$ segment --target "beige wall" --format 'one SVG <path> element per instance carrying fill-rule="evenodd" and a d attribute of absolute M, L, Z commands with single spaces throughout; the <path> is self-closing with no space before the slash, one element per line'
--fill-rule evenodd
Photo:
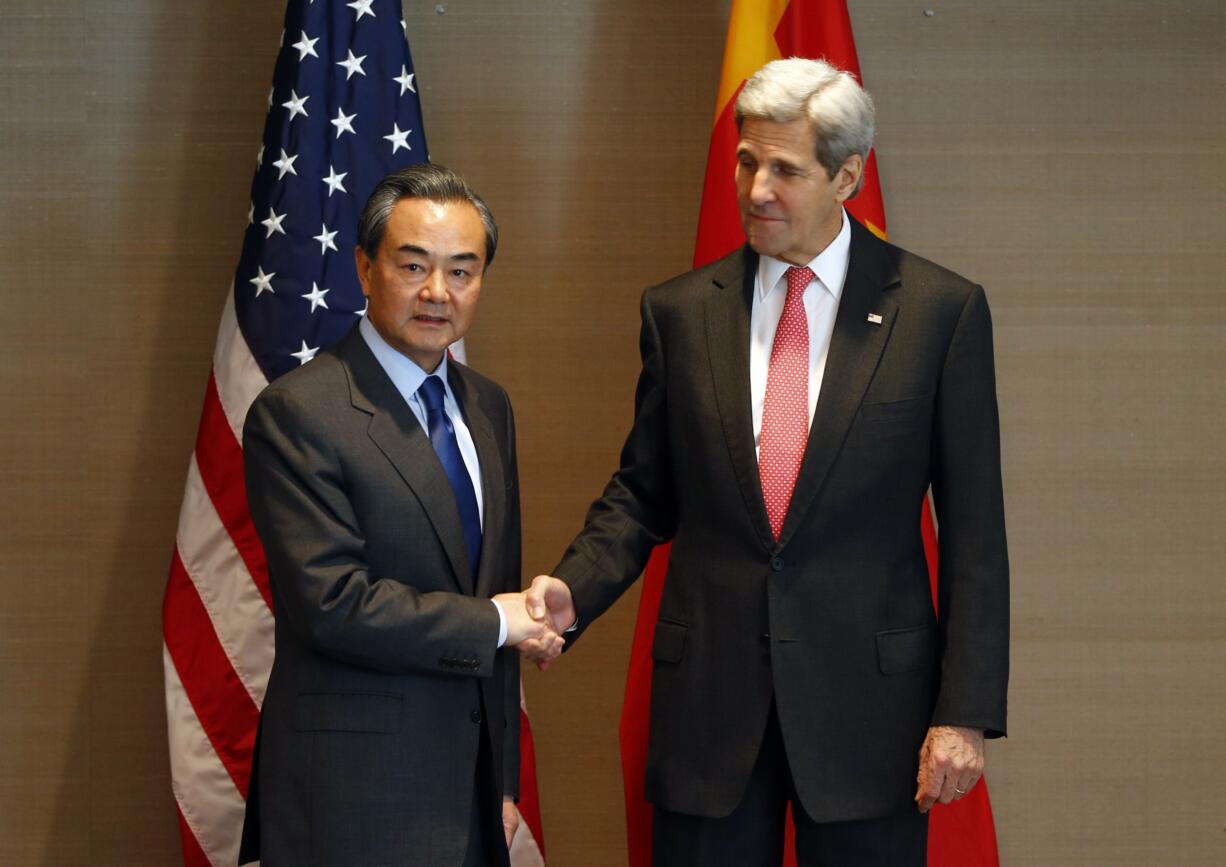
<path fill-rule="evenodd" d="M 1226 582 L 1222 582 L 1226 336 L 1221 233 L 1226 199 L 1226 6 L 1218 0 L 1012 3 L 851 0 L 862 65 L 880 108 L 879 157 L 892 238 L 986 284 L 995 313 L 1015 599 L 1011 739 L 991 745 L 989 775 L 1007 865 L 1226 864 Z M 0 438 L 0 864 L 174 864 L 177 844 L 165 754 L 158 608 L 218 314 L 236 260 L 281 14 L 280 3 L 9 0 L 0 9 L 0 374 L 5 409 Z M 465 170 L 499 215 L 505 238 L 470 345 L 471 361 L 509 387 L 520 418 L 528 574 L 550 567 L 610 470 L 630 416 L 640 288 L 688 265 L 728 3 L 627 0 L 406 2 L 433 157 Z M 550 863 L 594 867 L 625 863 L 615 725 L 638 592 L 631 592 L 553 672 L 526 678 L 537 740 Z"/>

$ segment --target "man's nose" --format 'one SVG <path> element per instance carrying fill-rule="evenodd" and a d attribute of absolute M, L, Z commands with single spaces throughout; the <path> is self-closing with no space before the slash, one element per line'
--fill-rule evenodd
<path fill-rule="evenodd" d="M 764 167 L 758 169 L 753 176 L 750 191 L 750 201 L 756 205 L 769 203 L 774 197 L 772 180 L 769 170 Z"/>
<path fill-rule="evenodd" d="M 422 289 L 422 295 L 427 300 L 436 303 L 444 303 L 447 299 L 447 290 L 444 272 L 440 270 L 434 270 L 426 280 Z"/>

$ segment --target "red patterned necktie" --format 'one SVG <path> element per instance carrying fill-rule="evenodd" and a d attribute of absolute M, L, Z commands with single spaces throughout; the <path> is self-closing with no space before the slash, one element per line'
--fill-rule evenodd
<path fill-rule="evenodd" d="M 815 274 L 807 267 L 790 267 L 786 273 L 788 288 L 783 311 L 778 324 L 770 356 L 759 443 L 759 467 L 764 499 L 770 526 L 775 539 L 779 538 L 799 471 L 807 440 L 809 424 L 808 401 L 809 347 L 808 323 L 802 295 Z"/>

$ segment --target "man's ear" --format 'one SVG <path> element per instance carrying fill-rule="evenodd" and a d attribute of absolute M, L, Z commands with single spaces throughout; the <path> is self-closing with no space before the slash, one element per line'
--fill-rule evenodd
<path fill-rule="evenodd" d="M 864 170 L 864 159 L 858 154 L 853 154 L 845 160 L 838 172 L 835 192 L 837 200 L 841 203 L 849 199 L 856 189 Z"/>
<path fill-rule="evenodd" d="M 369 277 L 370 271 L 373 265 L 372 261 L 360 246 L 355 246 L 354 251 L 355 263 L 355 267 L 362 291 L 365 296 L 369 295 L 368 289 Z"/>

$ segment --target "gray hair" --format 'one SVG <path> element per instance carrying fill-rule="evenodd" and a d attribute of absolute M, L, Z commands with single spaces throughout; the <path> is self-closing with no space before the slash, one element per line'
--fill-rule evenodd
<path fill-rule="evenodd" d="M 396 204 L 403 199 L 423 199 L 434 202 L 468 202 L 476 209 L 485 230 L 485 268 L 493 261 L 498 241 L 498 229 L 491 211 L 482 198 L 472 190 L 459 174 L 440 164 L 422 163 L 412 165 L 390 173 L 377 184 L 367 201 L 358 222 L 357 243 L 371 260 L 375 259 L 391 214 Z"/>
<path fill-rule="evenodd" d="M 825 61 L 793 57 L 768 63 L 747 80 L 735 103 L 735 120 L 739 129 L 746 117 L 785 123 L 805 117 L 813 124 L 816 132 L 816 157 L 831 179 L 848 158 L 856 153 L 865 161 L 872 146 L 875 130 L 875 111 L 872 98 L 850 73 L 838 69 Z M 862 175 L 852 195 L 857 194 L 864 179 Z"/>

